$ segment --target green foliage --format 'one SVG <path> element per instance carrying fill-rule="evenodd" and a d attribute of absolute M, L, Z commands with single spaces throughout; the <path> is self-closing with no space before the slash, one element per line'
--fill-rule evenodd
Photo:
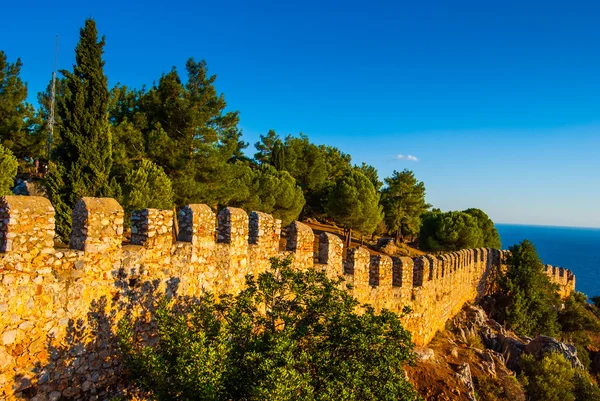
<path fill-rule="evenodd" d="M 226 296 L 217 301 L 210 295 L 205 295 L 198 301 L 160 302 L 155 317 L 158 328 L 158 343 L 152 347 L 138 345 L 132 329 L 134 323 L 123 319 L 119 325 L 120 342 L 131 375 L 143 389 L 150 391 L 159 400 L 412 400 L 417 398 L 414 390 L 403 374 L 402 366 L 413 361 L 411 336 L 401 325 L 398 315 L 385 310 L 377 316 L 369 306 L 361 314 L 355 313 L 358 303 L 341 285 L 341 279 L 332 281 L 321 271 L 291 269 L 289 259 L 282 262 L 273 259 L 272 269 L 255 278 L 248 275 L 246 288 L 235 296 Z"/>
<path fill-rule="evenodd" d="M 350 241 L 351 230 L 357 230 L 364 234 L 371 234 L 376 228 L 383 218 L 382 206 L 379 204 L 380 196 L 376 191 L 371 182 L 366 176 L 356 169 L 349 171 L 337 181 L 328 196 L 327 200 L 326 209 L 329 215 L 333 217 L 337 223 L 344 226 L 346 233 L 346 242 Z"/>
<path fill-rule="evenodd" d="M 499 305 L 501 312 L 500 320 L 504 320 L 508 327 L 518 334 L 530 336 L 541 334 L 555 336 L 559 333 L 558 310 L 561 303 L 557 291 L 557 286 L 551 282 L 544 272 L 542 263 L 533 244 L 525 239 L 522 243 L 510 247 L 511 253 L 507 261 L 507 270 L 499 276 L 498 283 L 500 291 L 506 296 L 506 300 L 503 304 Z"/>
<path fill-rule="evenodd" d="M 232 206 L 237 206 L 243 208 L 248 211 L 260 211 L 271 214 L 275 217 L 281 219 L 284 226 L 297 219 L 305 203 L 303 192 L 301 188 L 297 186 L 294 178 L 286 171 L 279 171 L 269 164 L 263 164 L 259 168 L 255 169 L 248 168 L 242 183 L 247 189 L 247 195 L 242 201 L 232 202 Z"/>
<path fill-rule="evenodd" d="M 471 208 L 464 211 L 466 213 L 472 216 L 476 219 L 478 225 L 482 232 L 483 238 L 483 242 L 481 246 L 488 248 L 501 249 L 501 243 L 499 235 L 496 229 L 492 220 L 481 209 Z"/>
<path fill-rule="evenodd" d="M 48 189 L 56 209 L 66 207 L 70 209 L 83 196 L 111 196 L 110 175 L 112 163 L 112 144 L 107 115 L 109 99 L 107 85 L 107 79 L 103 71 L 104 62 L 102 58 L 104 43 L 104 37 L 99 41 L 95 22 L 89 18 L 80 32 L 80 39 L 75 50 L 76 63 L 72 72 L 62 71 L 66 88 L 64 97 L 56 104 L 59 117 L 62 122 L 60 128 L 60 142 L 54 150 L 53 157 L 56 168 L 51 169 L 49 182 L 53 183 Z M 70 226 L 70 218 L 57 213 L 57 231 L 65 238 Z"/>
<path fill-rule="evenodd" d="M 9 195 L 12 193 L 11 191 L 14 185 L 18 167 L 18 162 L 16 158 L 9 149 L 5 148 L 4 146 L 0 145 L 0 196 Z"/>
<path fill-rule="evenodd" d="M 301 134 L 297 137 L 289 135 L 282 141 L 272 129 L 266 136 L 260 135 L 261 140 L 254 145 L 258 151 L 254 156 L 256 161 L 261 164 L 271 164 L 278 170 L 285 170 L 295 179 L 297 184 L 303 189 L 306 201 L 304 216 L 319 216 L 325 213 L 324 206 L 329 193 L 337 179 L 351 169 L 351 157 L 332 146 L 318 146 L 310 142 L 306 135 Z"/>
<path fill-rule="evenodd" d="M 573 393 L 575 372 L 569 361 L 568 363 L 560 353 L 551 353 L 543 358 L 541 361 L 536 361 L 534 357 L 524 353 L 521 358 L 522 375 L 521 378 L 527 393 L 528 400 L 535 401 L 575 401 L 575 397 Z"/>
<path fill-rule="evenodd" d="M 355 166 L 355 168 L 362 172 L 372 183 L 376 191 L 380 193 L 383 183 L 379 179 L 378 172 L 376 168 L 363 162 L 360 166 Z"/>
<path fill-rule="evenodd" d="M 577 332 L 586 330 L 595 331 L 600 331 L 600 321 L 596 315 L 588 308 L 586 295 L 580 292 L 574 292 L 564 301 L 564 307 L 559 314 L 559 322 L 563 332 Z"/>
<path fill-rule="evenodd" d="M 147 93 L 117 93 L 117 101 L 112 109 L 112 119 L 119 122 L 125 119 L 134 123 L 141 132 L 145 145 L 145 156 L 163 168 L 173 183 L 176 204 L 181 205 L 192 203 L 206 203 L 210 205 L 227 204 L 233 199 L 239 198 L 237 182 L 245 171 L 233 162 L 244 158 L 241 152 L 247 145 L 240 140 L 241 133 L 238 128 L 239 116 L 237 111 L 224 112 L 227 106 L 223 94 L 218 94 L 214 86 L 216 75 L 209 76 L 206 61 L 197 62 L 190 58 L 186 64 L 187 82 L 184 86 L 175 68 L 163 76 Z"/>
<path fill-rule="evenodd" d="M 540 361 L 535 360 L 533 356 L 526 354 L 521 355 L 521 361 L 522 373 L 520 378 L 527 392 L 527 399 L 533 401 L 600 401 L 600 389 L 597 385 L 593 383 L 589 375 L 585 372 L 573 368 L 571 364 L 559 353 L 552 353 L 547 355 Z"/>
<path fill-rule="evenodd" d="M 477 219 L 469 214 L 462 212 L 447 212 L 443 213 L 428 213 L 423 216 L 423 222 L 420 231 L 420 245 L 423 250 L 436 252 L 445 251 L 453 251 L 462 249 L 482 247 L 483 241 L 483 234 L 478 224 Z"/>
<path fill-rule="evenodd" d="M 124 209 L 126 217 L 130 217 L 132 211 L 148 208 L 167 209 L 172 209 L 174 194 L 172 187 L 171 182 L 161 167 L 144 158 L 137 167 L 127 172 L 123 189 L 123 200 L 122 205 Z"/>
<path fill-rule="evenodd" d="M 576 401 L 600 401 L 600 388 L 592 382 L 592 381 L 588 373 L 577 371 L 574 377 L 574 394 Z"/>
<path fill-rule="evenodd" d="M 382 192 L 382 203 L 384 207 L 386 225 L 391 232 L 396 234 L 396 238 L 400 239 L 407 235 L 414 236 L 418 233 L 421 227 L 421 216 L 432 206 L 425 202 L 425 187 L 423 183 L 416 180 L 413 171 L 405 170 L 401 172 L 394 171 L 391 177 L 385 178 L 386 187 Z"/>
<path fill-rule="evenodd" d="M 597 308 L 600 308 L 600 296 L 594 296 L 590 298 L 590 299 Z"/>
<path fill-rule="evenodd" d="M 18 160 L 29 158 L 39 157 L 43 150 L 44 136 L 40 136 L 37 127 L 38 120 L 35 118 L 33 106 L 26 102 L 27 96 L 27 87 L 20 77 L 22 63 L 19 58 L 13 63 L 7 62 L 7 56 L 4 51 L 0 51 L 0 141 L 2 146 L 11 151 Z"/>

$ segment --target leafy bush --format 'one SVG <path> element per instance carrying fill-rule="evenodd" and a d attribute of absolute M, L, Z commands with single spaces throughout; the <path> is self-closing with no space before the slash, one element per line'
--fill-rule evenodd
<path fill-rule="evenodd" d="M 154 346 L 139 346 L 131 321 L 121 320 L 119 327 L 120 343 L 132 377 L 146 390 L 151 392 L 160 400 L 415 400 L 416 393 L 403 374 L 402 366 L 413 361 L 411 335 L 403 328 L 397 315 L 387 310 L 377 314 L 368 306 L 362 314 L 355 313 L 359 303 L 342 287 L 342 280 L 329 280 L 324 272 L 313 269 L 302 271 L 291 268 L 289 259 L 281 262 L 274 259 L 270 270 L 256 278 L 248 275 L 246 288 L 235 296 L 223 296 L 218 302 L 209 294 L 195 301 L 181 299 L 160 301 L 155 317 L 158 328 L 158 343 Z"/>

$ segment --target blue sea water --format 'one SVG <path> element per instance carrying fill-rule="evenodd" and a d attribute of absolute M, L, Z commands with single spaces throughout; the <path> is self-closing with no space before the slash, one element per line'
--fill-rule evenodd
<path fill-rule="evenodd" d="M 539 254 L 545 264 L 567 268 L 573 271 L 576 276 L 576 290 L 583 292 L 590 297 L 600 294 L 600 229 L 586 228 L 518 225 L 496 224 L 501 240 L 503 249 L 507 249 L 513 245 L 527 239 L 534 243 Z"/>

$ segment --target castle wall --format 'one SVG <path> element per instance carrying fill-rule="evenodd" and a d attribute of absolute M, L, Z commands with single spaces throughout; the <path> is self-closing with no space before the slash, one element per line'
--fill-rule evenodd
<path fill-rule="evenodd" d="M 343 245 L 340 237 L 327 233 L 320 234 L 316 256 L 314 234 L 308 226 L 295 221 L 287 230 L 287 250 L 279 251 L 281 221 L 259 211 L 248 214 L 241 209 L 225 208 L 217 216 L 207 205 L 190 205 L 181 209 L 177 216 L 179 231 L 175 240 L 173 229 L 173 211 L 148 209 L 132 213 L 132 243 L 123 246 L 123 209 L 115 200 L 104 198 L 82 198 L 73 209 L 73 228 L 69 248 L 55 248 L 54 243 L 54 210 L 46 198 L 7 196 L 0 201 L 0 358 L 0 399 L 56 400 L 62 397 L 69 399 L 98 399 L 118 386 L 121 365 L 114 341 L 117 321 L 125 315 L 136 317 L 136 332 L 144 341 L 152 341 L 152 322 L 149 318 L 158 293 L 196 297 L 208 291 L 216 293 L 236 292 L 242 288 L 246 274 L 259 274 L 269 268 L 271 258 L 291 255 L 296 266 L 323 269 L 329 277 L 343 276 L 352 287 L 353 294 L 360 302 L 401 313 L 406 305 L 413 310 L 402 319 L 417 345 L 427 344 L 461 308 L 465 302 L 473 301 L 487 292 L 489 275 L 503 263 L 506 253 L 488 249 L 465 250 L 439 256 L 428 255 L 417 258 L 373 256 L 363 247 L 349 249 L 346 262 L 342 260 Z M 574 288 L 575 279 L 571 271 L 548 267 L 545 272 L 561 287 L 562 296 Z"/>

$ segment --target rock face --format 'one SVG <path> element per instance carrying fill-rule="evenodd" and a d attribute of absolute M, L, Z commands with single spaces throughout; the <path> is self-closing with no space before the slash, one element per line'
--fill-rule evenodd
<path fill-rule="evenodd" d="M 469 391 L 467 395 L 469 401 L 476 401 L 475 392 L 471 372 L 470 365 L 467 363 L 463 363 L 458 365 L 456 369 L 456 373 L 459 378 L 467 387 Z"/>
<path fill-rule="evenodd" d="M 417 357 L 417 359 L 422 361 L 435 360 L 435 355 L 433 349 L 425 347 L 418 347 L 418 346 L 414 348 L 414 351 Z"/>
<path fill-rule="evenodd" d="M 578 358 L 576 349 L 573 345 L 560 342 L 553 338 L 545 336 L 537 336 L 536 338 L 529 342 L 525 348 L 526 352 L 534 356 L 538 360 L 542 359 L 547 354 L 555 352 L 561 353 L 567 361 L 571 362 L 573 367 L 579 369 L 584 369 L 584 367 Z"/>
<path fill-rule="evenodd" d="M 265 272 L 272 257 L 291 257 L 295 265 L 301 268 L 313 266 L 331 277 L 344 276 L 358 302 L 371 304 L 376 310 L 387 309 L 401 313 L 406 305 L 413 311 L 402 319 L 417 345 L 426 345 L 466 303 L 486 295 L 490 275 L 501 266 L 505 253 L 496 250 L 484 249 L 463 250 L 444 255 L 430 255 L 414 258 L 371 255 L 366 248 L 360 247 L 348 250 L 347 261 L 342 260 L 343 245 L 340 238 L 331 234 L 321 235 L 317 248 L 312 230 L 302 223 L 293 222 L 288 229 L 286 251 L 279 250 L 281 222 L 270 215 L 227 207 L 216 214 L 206 205 L 187 205 L 174 216 L 171 210 L 146 209 L 132 214 L 132 244 L 123 244 L 123 208 L 112 198 L 82 198 L 73 209 L 73 228 L 68 249 L 54 246 L 54 210 L 47 198 L 28 196 L 8 196 L 0 199 L 0 368 L 0 399 L 56 399 L 63 397 L 78 399 L 104 398 L 107 389 L 118 387 L 122 369 L 114 335 L 118 320 L 126 314 L 141 321 L 135 325 L 135 334 L 143 341 L 150 342 L 153 335 L 149 312 L 160 294 L 197 297 L 208 291 L 218 294 L 238 292 L 245 284 L 245 275 Z M 173 218 L 178 218 L 179 233 L 174 233 Z M 484 320 L 475 309 L 476 321 Z"/>
<path fill-rule="evenodd" d="M 523 353 L 532 354 L 538 361 L 548 354 L 552 352 L 559 352 L 576 368 L 580 369 L 584 368 L 577 356 L 576 348 L 572 345 L 561 342 L 553 338 L 545 336 L 539 336 L 534 339 L 523 338 L 510 334 L 497 322 L 488 318 L 484 310 L 479 306 L 468 305 L 463 310 L 461 315 L 454 319 L 456 330 L 466 343 L 468 336 L 480 335 L 485 347 L 500 354 L 504 360 L 506 366 L 512 371 L 520 372 L 520 358 Z"/>

